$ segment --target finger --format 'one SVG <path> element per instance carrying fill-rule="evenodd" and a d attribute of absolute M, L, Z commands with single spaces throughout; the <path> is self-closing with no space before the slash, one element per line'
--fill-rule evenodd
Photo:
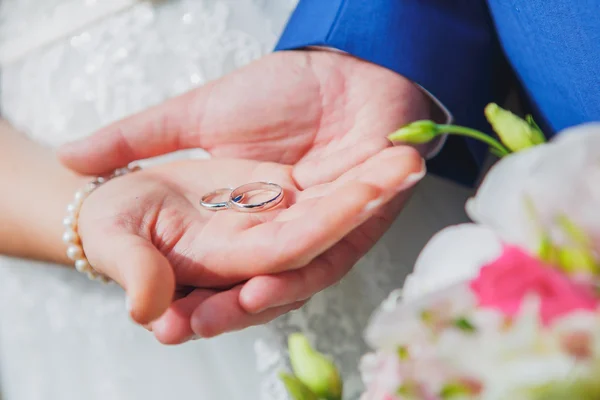
<path fill-rule="evenodd" d="M 302 192 L 300 199 L 308 197 L 322 196 L 327 194 L 336 188 L 351 181 L 357 181 L 373 185 L 388 193 L 390 197 L 407 188 L 413 185 L 423 178 L 426 172 L 426 167 L 424 162 L 418 152 L 411 148 L 406 146 L 394 147 L 383 150 L 376 155 L 370 158 L 361 164 L 343 173 L 331 183 L 311 187 Z"/>
<path fill-rule="evenodd" d="M 191 319 L 191 325 L 194 332 L 199 336 L 203 338 L 211 338 L 227 332 L 237 331 L 252 326 L 264 324 L 286 313 L 301 307 L 306 302 L 299 302 L 281 307 L 272 308 L 264 312 L 256 314 L 251 314 L 245 311 L 241 306 L 238 300 L 241 286 L 239 286 L 230 290 L 216 294 L 200 304 L 193 313 Z"/>
<path fill-rule="evenodd" d="M 170 100 L 164 103 L 112 124 L 102 129 L 89 137 L 62 146 L 58 152 L 58 157 L 64 165 L 80 173 L 90 175 L 98 175 L 126 165 L 133 161 L 173 152 L 177 150 L 195 147 L 199 147 L 199 137 L 194 133 L 193 119 L 197 109 L 202 107 L 207 100 L 207 94 L 211 89 L 207 86 L 201 90 L 188 93 Z"/>
<path fill-rule="evenodd" d="M 162 315 L 171 303 L 175 288 L 175 281 L 172 269 L 167 259 L 148 241 L 138 236 L 125 234 L 118 234 L 114 235 L 106 235 L 102 242 L 102 250 L 93 245 L 89 248 L 84 245 L 84 250 L 92 267 L 112 278 L 124 288 L 127 294 L 129 311 L 132 319 L 140 324 L 147 324 Z M 91 238 L 83 243 L 99 243 L 99 241 Z"/>
<path fill-rule="evenodd" d="M 239 300 L 242 308 L 252 314 L 262 313 L 271 308 L 283 306 L 305 300 L 338 281 L 347 273 L 359 258 L 357 251 L 347 242 L 343 240 L 305 267 L 272 275 L 258 276 L 250 279 L 241 289 Z"/>
<path fill-rule="evenodd" d="M 278 274 L 258 276 L 251 279 L 243 285 L 239 300 L 242 307 L 250 313 L 260 313 L 270 308 L 283 306 L 307 299 L 339 281 L 368 250 L 374 245 L 390 226 L 409 196 L 409 192 L 403 192 L 387 204 L 381 206 L 374 216 L 308 265 L 297 270 L 287 271 Z"/>
<path fill-rule="evenodd" d="M 195 289 L 187 287 L 179 287 L 175 289 L 174 296 L 173 295 L 172 303 L 170 307 L 174 305 L 172 304 L 176 302 L 179 300 L 184 298 L 192 293 Z M 147 330 L 151 332 L 153 331 L 152 324 L 159 320 L 156 320 L 146 324 L 142 324 L 143 327 Z M 165 314 L 164 314 L 159 317 L 160 320 Z M 167 312 L 169 311 L 168 309 Z"/>
<path fill-rule="evenodd" d="M 239 254 L 247 254 L 251 260 L 253 252 L 264 262 L 255 268 L 247 264 L 246 272 L 251 271 L 252 275 L 270 274 L 298 268 L 304 266 L 338 242 L 346 235 L 380 211 L 380 207 L 386 204 L 400 192 L 413 185 L 425 175 L 425 166 L 420 156 L 412 148 L 391 148 L 382 152 L 378 159 L 368 162 L 363 166 L 356 167 L 357 171 L 341 178 L 342 182 L 323 186 L 315 190 L 314 195 L 323 196 L 309 201 L 301 201 L 291 208 L 279 214 L 274 222 L 283 222 L 276 231 L 272 228 L 274 223 L 258 225 L 246 231 L 246 236 L 255 235 L 261 238 L 260 243 L 253 239 L 252 246 L 245 247 L 242 239 L 235 245 L 241 250 Z M 345 205 L 359 200 L 361 190 L 367 188 L 370 192 L 370 197 L 366 197 L 360 204 L 362 208 L 345 209 Z M 270 261 L 265 259 L 265 253 L 270 257 Z M 272 246 L 277 242 L 281 247 Z"/>
<path fill-rule="evenodd" d="M 303 189 L 313 186 L 334 181 L 345 172 L 361 164 L 385 148 L 392 146 L 392 143 L 384 137 L 371 137 L 364 140 L 359 144 L 352 144 L 350 147 L 341 149 L 325 157 L 306 158 L 297 163 L 293 172 L 293 177 L 298 186 Z"/>
<path fill-rule="evenodd" d="M 164 314 L 158 319 L 150 324 L 150 328 L 159 342 L 170 345 L 180 344 L 192 339 L 195 335 L 191 328 L 190 321 L 192 313 L 198 306 L 209 298 L 217 293 L 217 291 L 206 289 L 196 289 L 186 296 L 173 302 Z"/>
<path fill-rule="evenodd" d="M 425 164 L 421 157 L 413 149 L 406 147 L 402 148 L 398 147 L 384 150 L 364 163 L 347 172 L 333 182 L 328 184 L 319 185 L 305 190 L 298 195 L 298 204 L 278 216 L 276 220 L 288 220 L 298 218 L 309 214 L 313 205 L 312 199 L 328 196 L 335 190 L 349 182 L 358 182 L 377 187 L 382 193 L 378 201 L 371 203 L 370 207 L 377 208 L 377 203 L 385 204 L 398 194 L 413 186 L 425 176 L 426 172 Z"/>

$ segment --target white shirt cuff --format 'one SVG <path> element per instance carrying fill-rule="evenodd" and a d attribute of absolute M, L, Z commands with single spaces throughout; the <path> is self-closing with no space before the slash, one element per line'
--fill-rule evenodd
<path fill-rule="evenodd" d="M 421 86 L 415 83 L 432 101 L 439 108 L 443 115 L 442 121 L 434 121 L 437 123 L 452 124 L 454 119 L 453 116 L 447 108 L 434 96 L 427 90 Z M 428 160 L 437 156 L 444 146 L 446 142 L 448 135 L 444 135 L 439 138 L 432 148 L 425 155 L 425 159 Z"/>

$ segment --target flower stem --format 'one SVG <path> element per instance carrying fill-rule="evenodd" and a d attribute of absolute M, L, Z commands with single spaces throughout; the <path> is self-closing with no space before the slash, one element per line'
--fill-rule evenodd
<path fill-rule="evenodd" d="M 437 126 L 440 131 L 449 134 L 454 134 L 468 137 L 479 140 L 487 144 L 492 148 L 496 149 L 499 156 L 501 157 L 510 154 L 510 151 L 501 143 L 497 140 L 482 132 L 469 128 L 456 125 L 452 125 L 442 124 Z"/>

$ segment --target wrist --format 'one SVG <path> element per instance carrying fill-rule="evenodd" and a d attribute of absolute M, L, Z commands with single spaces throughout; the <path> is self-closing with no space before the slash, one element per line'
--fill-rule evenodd
<path fill-rule="evenodd" d="M 6 190 L 0 198 L 0 254 L 66 264 L 65 246 L 62 242 L 62 221 L 68 204 L 77 188 L 89 179 L 77 176 L 59 164 L 51 151 L 27 139 L 24 135 L 17 132 L 4 121 L 0 121 L 0 183 Z"/>
<path fill-rule="evenodd" d="M 37 250 L 37 254 L 31 254 L 27 256 L 65 265 L 72 266 L 73 262 L 66 254 L 68 244 L 63 241 L 63 236 L 65 229 L 63 222 L 67 214 L 67 206 L 72 203 L 75 193 L 92 180 L 90 177 L 81 177 L 59 167 L 56 174 L 55 185 L 48 184 L 46 188 L 49 194 L 54 186 L 55 196 L 49 196 L 46 211 L 45 218 L 42 214 L 34 215 L 40 212 L 45 212 L 40 207 L 31 218 L 40 221 L 39 227 L 35 232 L 36 240 L 39 246 L 36 246 Z"/>

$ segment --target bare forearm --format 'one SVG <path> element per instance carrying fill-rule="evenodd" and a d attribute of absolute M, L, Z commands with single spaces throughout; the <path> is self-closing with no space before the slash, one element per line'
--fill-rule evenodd
<path fill-rule="evenodd" d="M 0 197 L 0 254 L 56 262 L 65 264 L 69 262 L 65 255 L 65 246 L 62 242 L 62 220 L 66 211 L 66 207 L 75 191 L 86 181 L 67 170 L 56 161 L 52 151 L 33 142 L 17 132 L 4 121 L 0 121 L 0 185 L 2 189 Z"/>

